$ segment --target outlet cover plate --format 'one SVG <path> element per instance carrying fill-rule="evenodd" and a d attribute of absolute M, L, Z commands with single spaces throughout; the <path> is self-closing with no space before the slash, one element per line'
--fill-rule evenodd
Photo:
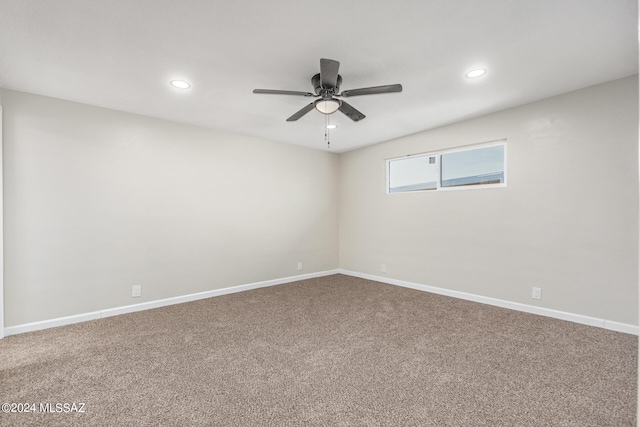
<path fill-rule="evenodd" d="M 535 299 L 540 300 L 541 298 L 541 288 L 535 287 L 533 287 L 532 290 L 532 298 Z"/>
<path fill-rule="evenodd" d="M 132 286 L 132 297 L 140 297 L 141 295 L 141 285 L 136 285 Z"/>

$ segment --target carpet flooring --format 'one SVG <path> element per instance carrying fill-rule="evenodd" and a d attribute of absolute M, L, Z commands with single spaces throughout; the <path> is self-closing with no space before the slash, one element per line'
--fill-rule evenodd
<path fill-rule="evenodd" d="M 36 404 L 28 413 L 0 413 L 0 426 L 443 426 L 636 426 L 636 409 L 638 340 L 635 336 L 341 275 L 334 275 L 8 337 L 0 341 L 0 403 Z"/>

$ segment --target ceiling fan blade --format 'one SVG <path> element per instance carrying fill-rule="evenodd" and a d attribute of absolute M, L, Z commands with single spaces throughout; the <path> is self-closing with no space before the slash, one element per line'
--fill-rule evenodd
<path fill-rule="evenodd" d="M 338 75 L 339 67 L 340 63 L 338 61 L 322 58 L 324 59 L 320 59 L 320 67 L 321 85 L 326 89 L 335 88 L 337 84 Z"/>
<path fill-rule="evenodd" d="M 339 110 L 355 122 L 359 121 L 365 118 L 366 116 L 346 102 L 342 100 Z"/>
<path fill-rule="evenodd" d="M 254 88 L 253 93 L 260 94 L 272 94 L 289 95 L 310 96 L 315 96 L 317 95 L 307 92 L 295 91 L 281 90 L 259 89 L 255 89 Z"/>
<path fill-rule="evenodd" d="M 306 114 L 313 109 L 314 109 L 314 103 L 311 103 L 301 109 L 288 118 L 286 121 L 295 121 L 297 120 Z"/>
<path fill-rule="evenodd" d="M 395 84 L 393 85 L 389 85 L 373 87 L 364 88 L 348 90 L 342 92 L 339 96 L 347 97 L 354 96 L 366 95 L 387 93 L 400 92 L 402 91 L 402 84 Z"/>

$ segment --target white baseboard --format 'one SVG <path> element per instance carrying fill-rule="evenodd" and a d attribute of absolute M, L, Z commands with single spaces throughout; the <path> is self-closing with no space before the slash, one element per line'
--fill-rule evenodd
<path fill-rule="evenodd" d="M 14 326 L 4 328 L 4 336 L 14 335 L 29 332 L 76 323 L 145 310 L 224 295 L 265 287 L 273 286 L 308 279 L 322 277 L 340 273 L 337 269 L 270 280 L 235 286 L 219 289 L 158 300 L 86 313 Z"/>
<path fill-rule="evenodd" d="M 540 307 L 451 290 L 442 288 L 346 270 L 338 269 L 252 283 L 164 299 L 80 314 L 14 326 L 4 328 L 4 337 L 8 336 L 108 317 L 166 306 L 265 287 L 336 274 L 342 274 L 418 290 L 457 298 L 515 310 L 569 321 L 635 335 L 640 335 L 640 327 L 633 325 Z"/>
<path fill-rule="evenodd" d="M 628 324 L 587 316 L 514 302 L 457 291 L 431 286 L 363 273 L 340 269 L 338 273 L 394 285 L 413 289 L 452 297 L 486 304 L 515 310 L 573 322 L 602 328 L 635 335 L 640 335 L 640 327 L 635 325 Z"/>
<path fill-rule="evenodd" d="M 18 334 L 56 327 L 98 319 L 102 318 L 100 310 L 93 312 L 86 313 L 63 317 L 47 320 L 30 323 L 8 327 L 5 327 L 4 332 L 5 337 Z"/>

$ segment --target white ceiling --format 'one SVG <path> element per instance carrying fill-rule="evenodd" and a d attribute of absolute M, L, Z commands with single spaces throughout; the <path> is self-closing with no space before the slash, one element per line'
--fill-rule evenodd
<path fill-rule="evenodd" d="M 348 102 L 368 117 L 357 124 L 338 112 L 328 117 L 338 128 L 330 133 L 332 151 L 342 152 L 638 73 L 638 1 L 634 0 L 235 0 L 98 0 L 0 0 L 0 87 L 17 90 L 325 150 L 324 116 L 313 110 L 295 123 L 284 120 L 312 100 L 306 97 L 252 94 L 254 88 L 279 89 L 314 92 L 309 79 L 318 72 L 320 57 L 341 61 L 342 90 L 399 83 L 405 88 L 402 93 L 349 97 Z M 189 81 L 193 87 L 187 91 L 171 88 L 169 81 L 177 78 Z M 465 72 L 480 67 L 488 69 L 486 76 L 475 80 L 466 79 Z"/>

